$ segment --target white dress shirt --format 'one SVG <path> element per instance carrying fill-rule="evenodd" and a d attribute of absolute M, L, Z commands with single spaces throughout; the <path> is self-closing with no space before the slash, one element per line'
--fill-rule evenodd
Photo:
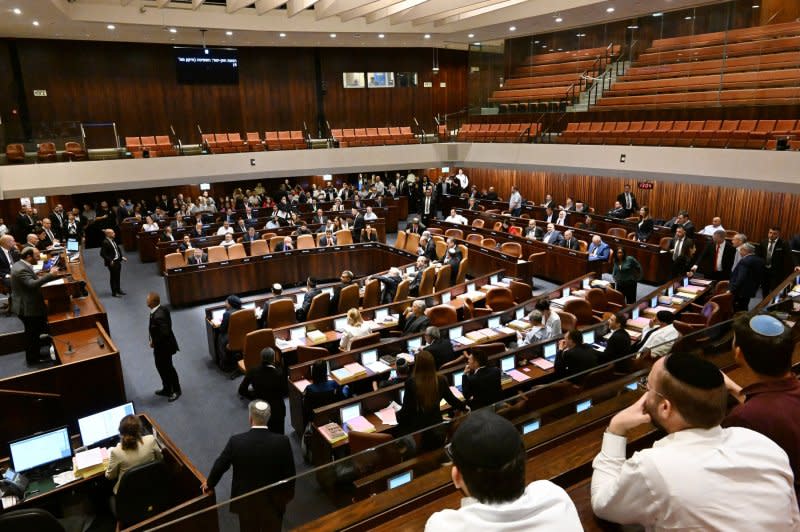
<path fill-rule="evenodd" d="M 598 517 L 622 524 L 641 524 L 648 530 L 735 531 L 787 531 L 800 529 L 800 520 L 790 464 L 786 453 L 768 438 L 751 430 L 737 427 L 723 429 L 719 426 L 709 429 L 688 429 L 671 434 L 654 443 L 653 447 L 636 453 L 626 461 L 626 438 L 608 432 L 604 434 L 601 452 L 594 458 L 591 491 L 592 508 Z"/>
<path fill-rule="evenodd" d="M 721 230 L 725 231 L 724 227 L 720 225 L 720 226 L 715 227 L 715 226 L 709 224 L 709 225 L 705 226 L 702 231 L 699 232 L 699 234 L 703 234 L 705 235 L 712 236 L 717 230 Z"/>
<path fill-rule="evenodd" d="M 159 225 L 155 222 L 151 224 L 144 223 L 146 224 L 143 224 L 143 230 L 147 232 L 156 231 L 160 230 L 159 229 Z"/>
<path fill-rule="evenodd" d="M 672 324 L 659 328 L 649 335 L 641 350 L 650 349 L 650 356 L 657 357 L 663 356 L 669 353 L 675 341 L 679 338 L 680 334 Z M 643 330 L 642 335 L 646 334 L 647 330 Z"/>
<path fill-rule="evenodd" d="M 514 191 L 511 195 L 509 202 L 509 210 L 513 210 L 516 209 L 521 208 L 522 204 L 522 199 L 521 195 L 518 191 Z"/>
<path fill-rule="evenodd" d="M 564 226 L 568 224 L 566 224 L 566 212 L 562 216 L 560 213 L 554 224 Z"/>
<path fill-rule="evenodd" d="M 378 218 L 377 214 L 373 212 L 366 212 L 363 217 L 365 221 L 370 221 L 377 220 Z"/>
<path fill-rule="evenodd" d="M 549 315 L 545 321 L 544 326 L 547 333 L 545 338 L 551 338 L 562 335 L 561 323 L 559 315 L 553 310 L 551 310 Z"/>
<path fill-rule="evenodd" d="M 234 228 L 229 226 L 227 227 L 222 226 L 217 230 L 216 234 L 219 235 L 224 235 L 228 233 L 234 234 Z"/>
<path fill-rule="evenodd" d="M 445 220 L 446 222 L 459 224 L 466 225 L 468 222 L 466 218 L 458 214 L 450 216 L 448 216 Z"/>
<path fill-rule="evenodd" d="M 530 483 L 520 498 L 512 502 L 497 504 L 484 504 L 471 497 L 462 498 L 460 509 L 447 509 L 434 513 L 428 520 L 425 527 L 426 532 L 440 532 L 531 531 L 535 530 L 567 532 L 583 530 L 575 505 L 564 490 L 550 481 L 542 480 Z"/>

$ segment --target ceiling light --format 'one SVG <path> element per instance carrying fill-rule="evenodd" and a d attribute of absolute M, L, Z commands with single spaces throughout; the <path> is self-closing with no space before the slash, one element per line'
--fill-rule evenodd
<path fill-rule="evenodd" d="M 575 35 L 580 38 L 582 37 L 586 37 L 586 34 L 584 33 L 579 33 Z"/>
<path fill-rule="evenodd" d="M 469 35 L 468 33 L 468 38 L 474 38 L 475 34 L 474 36 L 474 33 L 470 33 Z"/>
<path fill-rule="evenodd" d="M 280 38 L 284 38 L 288 35 L 285 33 L 280 33 L 279 36 Z"/>
<path fill-rule="evenodd" d="M 35 26 L 38 27 L 40 25 L 38 21 L 36 20 L 35 20 L 31 23 Z"/>
<path fill-rule="evenodd" d="M 559 16 L 560 17 L 556 17 L 555 20 L 556 23 L 560 23 L 563 22 L 563 18 Z"/>
<path fill-rule="evenodd" d="M 510 26 L 508 30 L 512 32 L 517 30 L 516 26 Z"/>
<path fill-rule="evenodd" d="M 659 17 L 663 16 L 663 13 L 661 12 L 657 12 L 652 14 L 653 17 Z"/>
<path fill-rule="evenodd" d="M 170 27 L 169 32 L 174 34 L 177 33 L 177 29 L 175 28 L 171 28 Z"/>
<path fill-rule="evenodd" d="M 541 42 L 538 40 L 534 40 L 534 44 L 538 44 Z"/>
<path fill-rule="evenodd" d="M 691 16 L 687 16 L 686 15 L 685 20 L 691 20 L 695 17 Z"/>
<path fill-rule="evenodd" d="M 479 46 L 482 44 L 479 42 L 475 42 L 474 44 L 475 46 Z"/>
<path fill-rule="evenodd" d="M 111 24 L 110 24 L 106 26 L 108 30 L 113 30 L 115 29 L 115 25 Z"/>
<path fill-rule="evenodd" d="M 21 9 L 17 8 L 15 8 L 12 10 L 15 15 L 21 15 L 22 13 Z"/>
<path fill-rule="evenodd" d="M 426 39 L 430 39 L 431 37 L 431 35 L 429 34 L 425 34 L 424 37 Z"/>
<path fill-rule="evenodd" d="M 224 33 L 228 36 L 232 36 L 233 35 L 233 31 L 228 30 Z"/>
<path fill-rule="evenodd" d="M 754 9 L 757 9 L 761 7 L 759 6 L 761 5 L 756 4 L 752 5 L 753 10 Z"/>
<path fill-rule="evenodd" d="M 629 25 L 628 27 L 627 25 L 627 29 L 629 29 L 633 30 L 638 29 L 638 25 Z"/>
<path fill-rule="evenodd" d="M 558 48 L 558 51 L 563 51 L 563 48 Z"/>
<path fill-rule="evenodd" d="M 613 7 L 608 7 L 606 10 L 607 13 L 613 13 L 615 10 L 615 8 Z"/>
<path fill-rule="evenodd" d="M 336 38 L 336 33 L 331 33 L 330 36 L 330 38 Z"/>
<path fill-rule="evenodd" d="M 379 40 L 380 39 L 384 39 L 385 38 L 385 34 L 382 33 L 378 35 Z"/>

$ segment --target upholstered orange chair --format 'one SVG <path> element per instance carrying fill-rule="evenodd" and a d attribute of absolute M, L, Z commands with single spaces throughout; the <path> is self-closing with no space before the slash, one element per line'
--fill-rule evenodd
<path fill-rule="evenodd" d="M 564 304 L 563 310 L 575 316 L 576 320 L 576 326 L 579 327 L 591 325 L 598 323 L 603 320 L 592 313 L 592 307 L 587 300 L 579 298 L 568 299 Z"/>
<path fill-rule="evenodd" d="M 264 348 L 269 347 L 275 349 L 275 341 L 274 334 L 272 329 L 260 329 L 249 332 L 245 335 L 243 349 L 243 358 L 238 361 L 238 366 L 241 373 L 245 373 L 249 370 L 257 367 L 261 365 L 261 352 Z M 280 362 L 277 359 L 278 352 L 276 350 L 276 362 Z"/>
<path fill-rule="evenodd" d="M 532 297 L 532 289 L 531 285 L 523 282 L 512 280 L 510 283 L 509 287 L 513 295 L 515 303 L 520 303 L 526 301 Z"/>
<path fill-rule="evenodd" d="M 302 364 L 326 357 L 330 356 L 331 354 L 326 348 L 320 347 L 314 347 L 302 345 L 297 346 L 297 363 Z"/>
<path fill-rule="evenodd" d="M 15 144 L 8 144 L 6 147 L 6 155 L 8 163 L 24 163 L 25 157 L 25 150 L 23 144 L 13 143 Z"/>
<path fill-rule="evenodd" d="M 52 142 L 44 142 L 39 145 L 37 153 L 37 160 L 40 162 L 57 162 L 57 154 L 55 144 Z"/>
<path fill-rule="evenodd" d="M 440 292 L 447 289 L 451 286 L 451 272 L 452 268 L 450 264 L 446 264 L 439 269 L 436 276 L 436 281 L 434 287 L 434 292 Z"/>
<path fill-rule="evenodd" d="M 235 312 L 231 313 L 229 321 L 228 336 L 228 342 L 225 348 L 230 353 L 239 353 L 243 352 L 245 339 L 246 335 L 252 331 L 256 330 L 257 326 L 256 318 L 253 309 L 242 309 Z"/>
<path fill-rule="evenodd" d="M 509 288 L 499 287 L 492 287 L 486 294 L 485 304 L 487 308 L 494 312 L 511 308 L 515 303 L 513 293 Z"/>
<path fill-rule="evenodd" d="M 434 290 L 434 285 L 436 273 L 434 266 L 429 266 L 423 271 L 419 286 L 418 292 L 418 296 L 426 296 L 432 294 Z"/>
<path fill-rule="evenodd" d="M 65 142 L 65 153 L 67 160 L 72 161 L 80 161 L 88 159 L 88 155 L 86 151 L 80 143 L 72 141 Z"/>
<path fill-rule="evenodd" d="M 577 327 L 577 319 L 574 314 L 561 310 L 555 310 L 559 317 L 561 322 L 561 328 L 564 333 L 573 330 Z"/>
<path fill-rule="evenodd" d="M 458 321 L 458 317 L 456 309 L 448 304 L 443 304 L 432 307 L 425 310 L 425 314 L 429 318 L 431 326 L 441 327 L 453 324 Z"/>
<path fill-rule="evenodd" d="M 338 308 L 336 310 L 337 315 L 345 313 L 350 309 L 359 307 L 359 286 L 356 284 L 351 284 L 341 289 L 339 296 Z"/>
<path fill-rule="evenodd" d="M 369 308 L 377 306 L 380 304 L 380 281 L 376 279 L 371 279 L 364 284 L 364 292 L 362 300 L 362 308 Z"/>
<path fill-rule="evenodd" d="M 380 333 L 375 332 L 356 338 L 352 340 L 350 346 L 350 350 L 354 350 L 370 345 L 376 344 L 380 342 Z"/>
<path fill-rule="evenodd" d="M 296 319 L 294 303 L 291 299 L 279 299 L 274 301 L 270 301 L 268 308 L 267 327 L 274 329 L 294 324 L 296 323 Z"/>
<path fill-rule="evenodd" d="M 322 292 L 313 298 L 306 316 L 306 321 L 312 321 L 326 317 L 328 314 L 330 303 L 330 294 L 326 292 Z"/>
<path fill-rule="evenodd" d="M 517 242 L 505 242 L 501 244 L 500 251 L 505 254 L 509 255 L 516 258 L 522 258 L 522 246 Z"/>

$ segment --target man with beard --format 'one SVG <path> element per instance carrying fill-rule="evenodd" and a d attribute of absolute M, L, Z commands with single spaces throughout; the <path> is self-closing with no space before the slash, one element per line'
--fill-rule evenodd
<path fill-rule="evenodd" d="M 741 530 L 743 522 L 751 530 L 798 530 L 800 520 L 790 464 L 786 453 L 770 439 L 756 432 L 738 427 L 720 428 L 727 409 L 727 393 L 722 374 L 712 363 L 688 354 L 676 353 L 655 361 L 647 380 L 646 391 L 639 400 L 613 417 L 603 438 L 601 451 L 594 460 L 591 493 L 592 508 L 598 517 L 622 524 L 639 524 L 648 529 L 670 530 Z M 627 433 L 644 423 L 650 423 L 669 434 L 626 460 Z"/>

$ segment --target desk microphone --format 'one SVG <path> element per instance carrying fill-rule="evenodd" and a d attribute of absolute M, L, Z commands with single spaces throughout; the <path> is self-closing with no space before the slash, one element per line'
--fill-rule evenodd
<path fill-rule="evenodd" d="M 66 349 L 65 354 L 71 355 L 75 352 L 71 343 L 71 341 L 67 340 L 62 340 L 57 338 L 53 336 L 50 336 L 51 341 L 55 342 L 59 342 L 63 345 L 66 345 L 67 351 Z"/>

